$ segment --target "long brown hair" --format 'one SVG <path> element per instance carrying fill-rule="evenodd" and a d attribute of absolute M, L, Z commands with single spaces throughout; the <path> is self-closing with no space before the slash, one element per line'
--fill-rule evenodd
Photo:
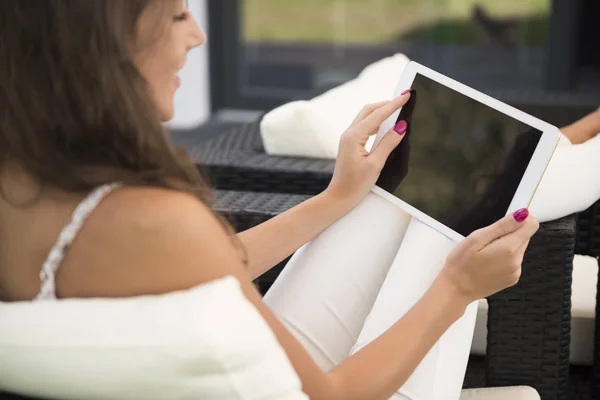
<path fill-rule="evenodd" d="M 130 43 L 135 40 L 136 26 L 143 11 L 156 0 L 19 0 L 15 1 L 0 1 L 0 168 L 10 162 L 20 166 L 42 185 L 73 192 L 86 192 L 99 185 L 118 181 L 127 184 L 151 185 L 185 190 L 193 193 L 206 203 L 211 200 L 210 191 L 190 159 L 172 146 L 160 120 L 146 83 L 132 59 Z"/>

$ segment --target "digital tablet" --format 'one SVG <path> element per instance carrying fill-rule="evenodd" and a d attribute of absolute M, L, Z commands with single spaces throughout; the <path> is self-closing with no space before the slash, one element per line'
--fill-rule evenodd
<path fill-rule="evenodd" d="M 372 191 L 394 203 L 415 217 L 452 239 L 459 241 L 477 229 L 490 225 L 506 215 L 529 205 L 560 138 L 560 129 L 417 63 L 411 62 L 406 66 L 396 89 L 396 96 L 407 89 L 412 89 L 411 97 L 405 106 L 383 123 L 374 142 L 374 148 L 384 135 L 401 119 L 409 123 L 405 138 L 389 157 L 376 184 Z"/>

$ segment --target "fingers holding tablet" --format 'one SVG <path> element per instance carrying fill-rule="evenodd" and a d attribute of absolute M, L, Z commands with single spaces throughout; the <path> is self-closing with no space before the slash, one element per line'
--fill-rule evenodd
<path fill-rule="evenodd" d="M 401 120 L 395 125 L 393 130 L 389 131 L 386 135 L 383 136 L 377 147 L 374 148 L 368 157 L 375 159 L 380 169 L 385 165 L 390 155 L 398 146 L 405 136 L 408 126 L 407 121 Z"/>
<path fill-rule="evenodd" d="M 376 110 L 385 105 L 390 103 L 392 101 L 390 100 L 385 100 L 387 101 L 383 101 L 375 103 L 368 104 L 363 107 L 363 108 L 357 115 L 351 124 L 351 126 L 353 126 L 361 122 L 362 121 L 369 115 Z"/>
<path fill-rule="evenodd" d="M 529 211 L 526 209 L 521 209 L 510 215 L 508 215 L 491 225 L 473 232 L 466 240 L 471 241 L 473 246 L 478 249 L 482 249 L 498 241 L 509 238 L 514 241 L 520 241 L 515 247 L 515 249 L 521 246 L 524 241 L 529 239 L 535 232 L 538 228 L 537 222 L 534 218 L 529 216 Z M 526 239 L 521 240 L 522 236 Z M 534 231 L 529 234 L 532 229 Z M 516 237 L 519 239 L 514 239 Z"/>
<path fill-rule="evenodd" d="M 539 227 L 537 220 L 529 215 L 522 220 L 523 211 L 514 215 L 510 215 L 490 226 L 474 232 L 458 245 L 449 255 L 439 279 L 446 279 L 450 282 L 464 295 L 468 302 L 484 298 L 516 284 L 521 276 L 521 266 L 525 250 L 530 239 Z"/>
<path fill-rule="evenodd" d="M 516 254 L 518 254 L 522 257 L 526 249 L 526 245 L 539 228 L 539 222 L 533 217 L 529 216 L 520 221 L 516 220 L 512 216 L 508 216 L 503 219 L 508 220 L 510 224 L 517 225 L 517 229 L 515 229 L 509 233 L 498 238 L 488 246 L 493 247 L 498 247 L 503 250 Z"/>
<path fill-rule="evenodd" d="M 372 110 L 359 122 L 355 126 L 354 132 L 359 135 L 368 137 L 377 133 L 381 125 L 391 116 L 407 103 L 410 98 L 411 90 L 405 90 L 401 95 L 381 106 Z"/>
<path fill-rule="evenodd" d="M 381 115 L 390 116 L 407 102 L 410 96 L 406 95 L 393 100 L 371 104 L 364 107 L 362 111 L 358 113 L 354 123 L 341 136 L 333 177 L 325 193 L 331 194 L 330 198 L 341 200 L 345 207 L 352 208 L 368 194 L 378 178 L 388 156 L 400 143 L 407 128 L 406 123 L 397 125 L 395 131 L 387 135 L 381 146 L 371 154 L 365 147 L 371 135 L 375 134 L 374 129 L 365 128 L 372 123 L 381 119 Z M 364 121 L 371 121 L 366 125 Z"/>

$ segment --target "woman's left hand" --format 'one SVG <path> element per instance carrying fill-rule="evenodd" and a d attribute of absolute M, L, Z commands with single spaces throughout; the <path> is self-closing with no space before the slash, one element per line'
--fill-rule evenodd
<path fill-rule="evenodd" d="M 368 105 L 364 107 L 350 126 L 341 137 L 340 144 L 333 177 L 325 193 L 337 202 L 350 209 L 362 201 L 375 184 L 385 164 L 388 157 L 403 139 L 407 126 L 406 121 L 400 121 L 393 130 L 386 133 L 377 146 L 370 154 L 365 148 L 369 137 L 377 133 L 381 124 L 400 108 L 404 106 L 410 97 L 410 91 L 392 100 Z"/>

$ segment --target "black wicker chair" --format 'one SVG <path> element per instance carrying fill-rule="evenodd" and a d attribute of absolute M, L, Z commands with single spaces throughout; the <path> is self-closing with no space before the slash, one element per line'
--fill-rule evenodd
<path fill-rule="evenodd" d="M 565 399 L 569 368 L 570 295 L 573 248 L 576 244 L 576 253 L 598 257 L 600 253 L 600 202 L 589 210 L 577 216 L 577 241 L 573 238 L 574 218 L 569 218 L 544 224 L 532 241 L 524 261 L 524 273 L 520 285 L 488 299 L 490 306 L 488 326 L 488 355 L 486 359 L 471 357 L 464 387 L 499 386 L 503 385 L 526 384 L 537 388 L 545 399 Z M 232 222 L 241 231 L 256 225 L 311 197 L 307 195 L 294 195 L 247 193 L 231 191 L 217 191 L 219 203 L 214 207 Z M 285 265 L 286 260 L 261 277 L 257 282 L 262 293 L 267 291 Z M 600 399 L 600 369 L 597 361 L 592 382 L 595 392 L 593 399 Z M 599 360 L 600 345 L 596 345 L 596 360 Z M 596 343 L 600 340 L 597 318 Z M 577 393 L 578 398 L 589 398 L 584 394 Z M 580 392 L 586 389 L 572 388 L 573 392 Z"/>
<path fill-rule="evenodd" d="M 575 243 L 575 216 L 543 224 L 531 242 L 523 263 L 523 273 L 521 281 L 517 286 L 489 298 L 488 335 L 487 355 L 484 360 L 472 357 L 464 387 L 488 387 L 518 385 L 528 385 L 538 389 L 543 400 L 568 399 L 570 325 L 570 309 L 572 266 Z M 309 197 L 304 195 L 218 191 L 215 209 L 229 220 L 239 230 L 248 229 L 277 215 Z M 286 260 L 257 281 L 260 289 L 265 294 L 285 264 Z"/>
<path fill-rule="evenodd" d="M 198 166 L 207 172 L 215 188 L 225 190 L 238 190 L 256 192 L 268 192 L 311 195 L 319 193 L 326 188 L 331 178 L 335 164 L 333 160 L 314 159 L 297 157 L 284 157 L 270 156 L 265 153 L 260 134 L 260 118 L 253 122 L 232 127 L 206 143 L 198 146 L 188 146 Z M 557 126 L 564 126 L 580 118 L 593 110 L 594 106 L 587 105 L 564 107 L 552 103 L 535 105 L 514 104 L 524 111 L 547 121 Z M 594 225 L 585 225 L 593 211 L 591 211 L 579 218 L 580 232 L 577 243 L 577 253 L 597 256 L 598 252 L 594 253 L 594 248 L 586 247 L 586 243 L 593 241 Z M 491 344 L 488 352 L 493 351 L 493 344 Z M 599 344 L 596 348 L 596 353 L 600 353 Z M 600 383 L 600 375 L 597 375 L 596 381 Z"/>
<path fill-rule="evenodd" d="M 589 209 L 577 216 L 576 247 L 576 254 L 591 256 L 600 259 L 600 200 Z M 599 278 L 596 303 L 594 363 L 591 380 L 592 386 L 591 400 L 600 400 L 600 280 Z"/>
<path fill-rule="evenodd" d="M 226 128 L 221 134 L 209 140 L 186 146 L 198 166 L 207 176 L 213 187 L 223 190 L 232 190 L 256 192 L 269 192 L 313 195 L 321 192 L 328 184 L 333 173 L 335 162 L 331 160 L 316 159 L 295 157 L 274 157 L 265 153 L 260 133 L 260 119 L 254 122 Z"/>
<path fill-rule="evenodd" d="M 532 240 L 524 260 L 522 280 L 517 286 L 489 298 L 488 337 L 487 357 L 470 359 L 465 388 L 526 385 L 536 388 L 544 400 L 568 400 L 570 312 L 572 264 L 575 243 L 575 217 L 568 217 L 557 221 L 543 224 Z M 217 201 L 214 208 L 227 219 L 240 231 L 250 228 L 275 216 L 310 197 L 305 195 L 217 191 Z M 285 265 L 286 260 L 263 276 L 257 282 L 262 293 L 267 291 Z M 25 400 L 25 397 L 0 393 L 2 399 Z"/>

